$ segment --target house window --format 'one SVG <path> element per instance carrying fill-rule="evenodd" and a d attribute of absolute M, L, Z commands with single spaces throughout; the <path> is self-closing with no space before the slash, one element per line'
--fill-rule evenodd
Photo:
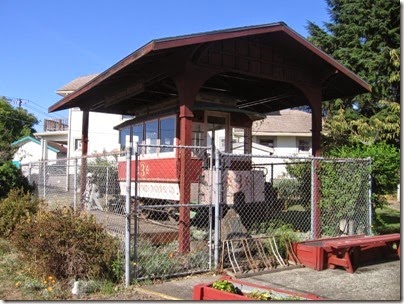
<path fill-rule="evenodd" d="M 298 151 L 301 152 L 309 152 L 310 150 L 310 144 L 309 140 L 305 139 L 299 139 L 298 142 Z"/>
<path fill-rule="evenodd" d="M 74 142 L 74 146 L 75 150 L 81 150 L 82 148 L 82 140 L 80 139 L 75 139 Z"/>
<path fill-rule="evenodd" d="M 274 140 L 275 139 L 261 139 L 260 142 L 260 144 L 268 147 L 273 148 L 275 147 Z"/>

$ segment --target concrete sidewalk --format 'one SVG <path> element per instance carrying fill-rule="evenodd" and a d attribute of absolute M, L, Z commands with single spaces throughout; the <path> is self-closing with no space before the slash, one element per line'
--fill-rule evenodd
<path fill-rule="evenodd" d="M 348 273 L 344 270 L 340 269 L 327 269 L 322 271 L 318 271 L 303 267 L 256 275 L 246 278 L 240 278 L 240 280 L 264 286 L 315 294 L 323 298 L 331 300 L 343 300 L 382 301 L 386 300 L 395 301 L 401 300 L 401 261 L 395 260 L 396 261 L 381 262 L 374 264 L 361 266 L 352 274 Z M 143 291 L 153 294 L 168 300 L 192 300 L 193 290 L 193 286 L 203 283 L 212 283 L 221 277 L 221 275 L 204 274 L 175 279 L 161 283 L 152 285 L 146 285 L 138 288 Z"/>

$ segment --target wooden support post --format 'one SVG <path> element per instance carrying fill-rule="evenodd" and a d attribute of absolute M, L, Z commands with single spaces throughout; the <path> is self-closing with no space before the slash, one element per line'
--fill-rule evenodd
<path fill-rule="evenodd" d="M 80 174 L 81 178 L 80 189 L 80 205 L 79 209 L 82 210 L 84 209 L 83 202 L 84 194 L 86 186 L 87 176 L 87 163 L 88 143 L 88 138 L 89 116 L 89 111 L 83 111 L 82 124 L 82 150 L 81 169 Z"/>
<path fill-rule="evenodd" d="M 308 100 L 311 107 L 312 113 L 312 155 L 315 157 L 320 157 L 322 153 L 321 144 L 322 118 L 322 98 L 321 87 L 300 86 L 300 88 Z M 314 206 L 313 213 L 313 238 L 316 239 L 321 237 L 321 221 L 320 198 L 320 181 L 317 174 L 319 166 L 319 160 L 314 160 L 314 168 L 312 186 L 313 200 Z"/>
<path fill-rule="evenodd" d="M 180 151 L 180 168 L 181 172 L 180 177 L 180 205 L 190 205 L 190 192 L 191 184 L 190 173 L 193 168 L 187 168 L 191 162 L 191 150 L 187 148 L 182 148 Z M 179 251 L 182 253 L 186 253 L 190 251 L 190 209 L 185 207 L 180 207 L 179 214 Z M 180 137 L 183 143 L 182 145 L 189 146 L 191 145 L 192 119 L 192 112 L 185 104 L 180 107 Z"/>
<path fill-rule="evenodd" d="M 213 75 L 213 71 L 206 71 L 190 64 L 180 64 L 184 57 L 179 59 L 177 74 L 174 78 L 179 97 L 180 105 L 180 111 L 179 115 L 180 123 L 180 136 L 179 141 L 181 146 L 191 146 L 192 142 L 192 127 L 193 113 L 191 108 L 195 101 L 198 92 L 203 83 Z M 180 160 L 180 205 L 186 205 L 190 204 L 191 188 L 191 172 L 193 168 L 187 168 L 191 162 L 191 150 L 187 148 L 181 149 Z M 186 253 L 190 251 L 190 208 L 181 206 L 179 212 L 179 253 Z"/>

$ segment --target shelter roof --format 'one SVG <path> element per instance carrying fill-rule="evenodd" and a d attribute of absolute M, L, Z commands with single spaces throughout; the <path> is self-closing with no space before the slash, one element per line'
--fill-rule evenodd
<path fill-rule="evenodd" d="M 308 104 L 294 86 L 286 81 L 280 82 L 265 76 L 265 72 L 271 75 L 287 74 L 291 77 L 299 78 L 299 81 L 316 82 L 320 84 L 322 92 L 322 100 L 327 100 L 360 94 L 370 91 L 370 86 L 362 79 L 288 27 L 284 22 L 275 23 L 214 31 L 153 40 L 126 57 L 50 107 L 49 112 L 75 107 L 79 107 L 83 110 L 120 114 L 139 115 L 142 108 L 149 112 L 151 106 L 158 107 L 169 100 L 178 99 L 178 93 L 172 79 L 180 67 L 186 66 L 186 61 L 206 69 L 214 67 L 219 72 L 200 89 L 208 95 L 212 93 L 235 97 L 239 108 L 260 113 L 266 113 L 282 109 Z M 299 67 L 300 71 L 305 71 L 305 75 L 293 75 L 295 66 Z M 236 71 L 241 65 L 246 72 L 241 74 Z M 284 66 L 288 68 L 278 70 Z"/>

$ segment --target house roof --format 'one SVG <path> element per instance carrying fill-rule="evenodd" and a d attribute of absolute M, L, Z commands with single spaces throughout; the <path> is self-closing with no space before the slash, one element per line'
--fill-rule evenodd
<path fill-rule="evenodd" d="M 99 75 L 99 73 L 95 73 L 95 74 L 86 75 L 78 77 L 69 82 L 56 91 L 58 95 L 65 96 L 77 90 L 84 85 Z"/>
<path fill-rule="evenodd" d="M 237 106 L 246 110 L 264 113 L 306 104 L 299 92 L 288 83 L 262 77 L 266 73 L 286 73 L 293 76 L 294 65 L 298 65 L 301 71 L 306 71 L 306 75 L 296 75 L 305 82 L 308 78 L 319 83 L 322 91 L 322 101 L 369 92 L 371 88 L 367 83 L 352 72 L 291 29 L 283 22 L 215 31 L 153 40 L 95 77 L 75 91 L 50 107 L 49 112 L 78 107 L 82 110 L 121 114 L 139 115 L 139 111 L 169 99 L 178 98 L 178 93 L 172 81 L 172 76 L 176 74 L 181 66 L 186 66 L 187 62 L 210 68 L 204 62 L 214 63 L 221 72 L 209 80 L 208 86 L 202 89 L 209 92 L 224 92 L 231 96 L 242 96 Z M 265 54 L 260 63 L 265 71 L 252 70 L 243 74 L 237 74 L 237 65 L 241 64 L 245 70 L 249 70 L 244 61 L 256 58 L 246 54 L 243 47 L 261 48 Z M 234 59 L 230 58 L 222 46 L 229 47 L 234 46 Z M 227 62 L 215 61 L 216 51 L 226 57 Z M 278 72 L 279 66 L 289 63 L 286 70 Z M 265 56 L 269 56 L 272 66 L 267 66 Z M 252 55 L 256 53 L 257 49 L 251 49 Z M 241 61 L 238 63 L 236 56 L 240 56 Z"/>
<path fill-rule="evenodd" d="M 300 110 L 292 109 L 287 109 L 274 112 L 268 114 L 266 118 L 262 120 L 253 122 L 252 130 L 254 135 L 265 134 L 269 133 L 278 134 L 298 134 L 307 133 L 311 134 L 312 122 L 312 114 Z"/>
<path fill-rule="evenodd" d="M 20 147 L 29 142 L 33 142 L 39 145 L 41 144 L 40 140 L 31 136 L 26 136 L 12 143 L 11 145 L 14 146 Z M 47 143 L 48 149 L 54 152 L 59 153 L 67 153 L 67 148 L 62 145 L 59 144 L 54 142 L 47 141 Z"/>

